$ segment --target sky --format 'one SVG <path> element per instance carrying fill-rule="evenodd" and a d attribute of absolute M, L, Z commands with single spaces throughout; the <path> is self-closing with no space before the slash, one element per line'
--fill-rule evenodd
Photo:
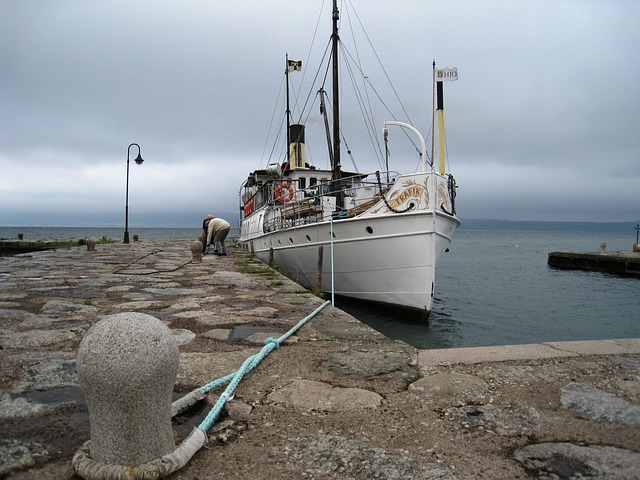
<path fill-rule="evenodd" d="M 194 0 L 0 0 L 0 226 L 66 212 L 80 212 L 100 216 L 125 211 L 126 163 L 129 152 L 129 221 L 144 213 L 187 212 L 199 218 L 210 212 L 224 217 L 238 214 L 238 189 L 249 173 L 267 165 L 284 104 L 282 91 L 285 57 L 303 61 L 303 71 L 290 75 L 296 113 L 304 102 L 303 85 L 315 78 L 315 61 L 323 52 L 331 30 L 330 0 L 237 0 L 233 2 Z M 340 0 L 340 35 L 350 55 L 361 55 L 348 44 L 356 27 L 363 26 L 376 55 L 362 53 L 363 72 L 372 86 L 389 77 L 413 124 L 430 140 L 432 105 L 432 63 L 458 69 L 459 81 L 445 83 L 445 118 L 448 168 L 458 183 L 457 210 L 459 218 L 561 221 L 640 221 L 640 28 L 640 3 L 636 0 L 394 0 Z M 346 124 L 360 115 L 356 104 L 347 100 L 348 89 L 344 87 L 342 106 L 345 140 L 360 171 L 381 168 L 365 148 L 370 141 L 364 129 L 347 130 Z M 315 106 L 306 118 L 308 148 L 313 165 L 325 169 L 323 120 Z M 398 141 L 390 162 L 393 170 L 413 168 L 417 159 L 402 137 L 391 128 L 392 142 Z M 373 133 L 382 138 L 382 121 L 392 119 L 382 114 Z M 138 152 L 137 143 L 145 162 L 139 166 L 132 162 Z"/>

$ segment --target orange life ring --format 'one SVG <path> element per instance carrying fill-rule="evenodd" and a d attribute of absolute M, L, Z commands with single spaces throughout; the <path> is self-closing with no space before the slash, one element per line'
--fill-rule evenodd
<path fill-rule="evenodd" d="M 293 197 L 294 191 L 290 184 L 284 183 L 277 186 L 275 192 L 275 199 L 281 203 L 289 202 Z M 287 192 L 281 192 L 284 188 Z"/>
<path fill-rule="evenodd" d="M 244 207 L 244 215 L 245 217 L 249 215 L 253 212 L 254 202 L 252 198 Z"/>

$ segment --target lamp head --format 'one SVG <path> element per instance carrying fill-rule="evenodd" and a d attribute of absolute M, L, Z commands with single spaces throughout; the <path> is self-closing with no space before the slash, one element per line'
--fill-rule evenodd
<path fill-rule="evenodd" d="M 144 161 L 139 152 L 137 156 L 134 161 L 137 165 L 141 165 L 143 162 Z"/>

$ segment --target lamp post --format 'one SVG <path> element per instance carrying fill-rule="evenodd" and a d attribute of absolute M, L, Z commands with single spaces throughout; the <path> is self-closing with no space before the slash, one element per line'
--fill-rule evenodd
<path fill-rule="evenodd" d="M 125 214 L 125 221 L 124 242 L 122 243 L 129 244 L 128 219 L 128 202 L 129 180 L 129 168 L 130 150 L 132 146 L 136 146 L 138 149 L 138 154 L 134 161 L 137 165 L 141 165 L 143 162 L 141 155 L 140 145 L 133 143 L 128 146 L 127 155 L 126 181 L 126 191 Z"/>

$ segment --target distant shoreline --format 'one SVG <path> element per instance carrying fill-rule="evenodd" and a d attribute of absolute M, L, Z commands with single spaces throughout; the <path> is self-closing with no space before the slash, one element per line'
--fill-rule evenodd
<path fill-rule="evenodd" d="M 10 241 L 19 242 L 21 236 L 23 241 L 74 241 L 91 238 L 112 240 L 117 242 L 123 240 L 124 227 L 76 226 L 51 227 L 47 226 L 0 226 L 0 241 Z M 131 240 L 138 236 L 140 240 L 167 239 L 192 240 L 200 238 L 201 226 L 181 227 L 142 227 L 128 227 Z M 237 237 L 237 229 L 232 227 L 230 238 Z"/>
<path fill-rule="evenodd" d="M 635 233 L 636 227 L 640 222 L 585 222 L 571 221 L 567 222 L 561 221 L 524 221 L 481 219 L 461 219 L 460 230 L 508 231 L 591 232 L 624 232 Z M 26 229 L 35 228 L 42 229 L 46 228 L 53 229 L 78 229 L 82 228 L 124 230 L 124 225 L 110 223 L 100 224 L 73 224 L 55 225 L 42 223 L 38 225 L 0 225 L 0 229 Z M 179 223 L 173 224 L 143 224 L 137 223 L 134 227 L 130 226 L 128 230 L 139 229 L 174 229 L 178 230 L 185 229 L 199 229 L 200 221 L 190 224 Z M 230 220 L 233 225 L 238 223 Z"/>
<path fill-rule="evenodd" d="M 459 230 L 482 230 L 497 231 L 506 230 L 513 231 L 566 232 L 623 232 L 635 233 L 635 228 L 640 222 L 582 222 L 572 221 L 568 222 L 560 221 L 522 221 L 479 219 L 463 219 Z"/>

